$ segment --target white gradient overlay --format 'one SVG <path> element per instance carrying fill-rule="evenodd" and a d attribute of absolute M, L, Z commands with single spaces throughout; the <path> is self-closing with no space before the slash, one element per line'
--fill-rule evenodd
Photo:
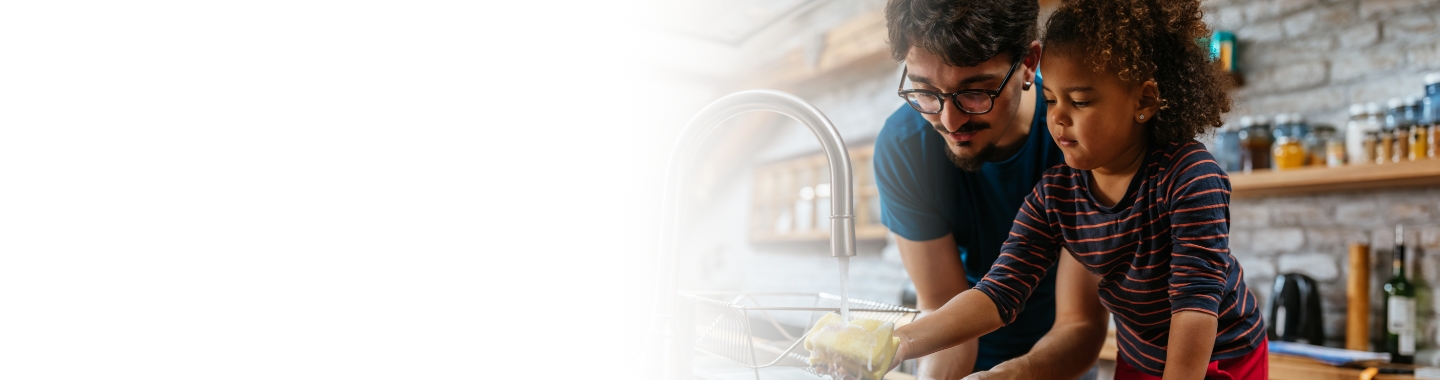
<path fill-rule="evenodd" d="M 0 272 L 0 379 L 370 379 L 629 378 L 641 363 L 639 334 L 652 281 L 663 159 L 681 124 L 704 103 L 675 108 L 646 91 L 666 84 L 645 74 L 644 64 L 663 52 L 644 48 L 647 35 L 635 28 L 638 8 L 613 2 L 365 1 L 51 1 L 11 2 L 0 8 Z"/>

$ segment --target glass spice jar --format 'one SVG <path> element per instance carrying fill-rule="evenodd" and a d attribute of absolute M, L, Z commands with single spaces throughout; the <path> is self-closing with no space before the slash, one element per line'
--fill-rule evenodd
<path fill-rule="evenodd" d="M 1273 151 L 1274 160 L 1272 165 L 1276 171 L 1294 169 L 1303 167 L 1306 157 L 1303 146 L 1299 140 L 1289 135 L 1281 135 L 1274 144 Z"/>

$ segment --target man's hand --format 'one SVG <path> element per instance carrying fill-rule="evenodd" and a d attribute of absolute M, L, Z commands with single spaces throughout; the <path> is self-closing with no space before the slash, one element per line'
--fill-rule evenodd
<path fill-rule="evenodd" d="M 975 373 L 965 377 L 961 380 L 1002 380 L 1037 379 L 1044 378 L 1050 374 L 1037 373 L 1028 370 L 1036 368 L 1037 364 L 1032 362 L 1032 357 L 1027 355 L 1015 358 L 997 365 L 989 370 Z"/>
<path fill-rule="evenodd" d="M 962 379 L 965 380 L 1018 380 L 1023 379 L 1020 375 L 1012 371 L 1004 371 L 992 369 L 993 370 L 974 373 Z"/>

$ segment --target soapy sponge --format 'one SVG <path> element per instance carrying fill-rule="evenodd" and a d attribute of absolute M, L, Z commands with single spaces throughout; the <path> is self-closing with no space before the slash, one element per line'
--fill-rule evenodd
<path fill-rule="evenodd" d="M 805 342 L 805 348 L 811 352 L 808 364 L 827 372 L 841 372 L 854 376 L 858 374 L 861 379 L 874 380 L 881 379 L 888 370 L 899 343 L 899 338 L 893 336 L 894 323 L 868 319 L 858 319 L 846 322 L 836 313 L 828 313 L 821 318 L 811 330 Z"/>

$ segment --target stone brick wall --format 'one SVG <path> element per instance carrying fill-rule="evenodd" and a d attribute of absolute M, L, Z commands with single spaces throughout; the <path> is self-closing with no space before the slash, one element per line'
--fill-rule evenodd
<path fill-rule="evenodd" d="M 1247 83 L 1236 92 L 1237 106 L 1231 117 L 1254 113 L 1299 112 L 1310 120 L 1344 126 L 1349 104 L 1365 102 L 1384 102 L 1390 98 L 1423 95 L 1423 74 L 1440 70 L 1440 29 L 1436 26 L 1440 13 L 1440 3 L 1432 0 L 1214 0 L 1205 2 L 1207 19 L 1214 28 L 1234 31 L 1238 40 L 1239 67 Z"/>
<path fill-rule="evenodd" d="M 1263 0 L 1259 1 L 1215 0 L 1205 2 L 1208 22 L 1215 28 L 1234 31 L 1238 40 L 1239 67 L 1247 83 L 1236 91 L 1236 108 L 1229 118 L 1258 113 L 1300 112 L 1311 121 L 1343 126 L 1350 103 L 1385 102 L 1388 98 L 1423 95 L 1423 75 L 1440 70 L 1440 2 L 1420 0 Z M 1268 300 L 1276 273 L 1303 273 L 1319 280 L 1324 297 L 1327 340 L 1336 347 L 1343 342 L 1345 318 L 1345 279 L 1348 274 L 1347 244 L 1366 241 L 1372 245 L 1372 308 L 1377 316 L 1381 311 L 1379 285 L 1389 278 L 1394 224 L 1406 224 L 1412 253 L 1409 262 L 1411 279 L 1421 286 L 1421 348 L 1430 348 L 1416 360 L 1437 365 L 1437 310 L 1431 294 L 1440 283 L 1440 254 L 1440 224 L 1440 189 L 1430 188 L 1241 199 L 1232 202 L 1232 249 L 1245 268 L 1247 282 L 1262 300 Z M 1372 336 L 1380 332 L 1376 323 Z"/>
<path fill-rule="evenodd" d="M 1232 200 L 1231 248 L 1245 270 L 1247 283 L 1262 301 L 1268 301 L 1276 273 L 1302 273 L 1320 282 L 1325 314 L 1325 333 L 1331 345 L 1340 346 L 1344 338 L 1346 299 L 1346 279 L 1349 273 L 1348 246 L 1355 241 L 1371 245 L 1371 306 L 1376 316 L 1381 313 L 1380 285 L 1390 277 L 1394 225 L 1405 224 L 1408 250 L 1407 269 L 1412 281 L 1421 287 L 1421 333 L 1419 337 L 1422 347 L 1435 347 L 1440 338 L 1437 334 L 1437 305 L 1431 299 L 1434 289 L 1440 285 L 1440 188 L 1419 188 L 1369 192 L 1336 193 Z M 1377 337 L 1379 324 L 1373 324 L 1372 335 Z"/>

